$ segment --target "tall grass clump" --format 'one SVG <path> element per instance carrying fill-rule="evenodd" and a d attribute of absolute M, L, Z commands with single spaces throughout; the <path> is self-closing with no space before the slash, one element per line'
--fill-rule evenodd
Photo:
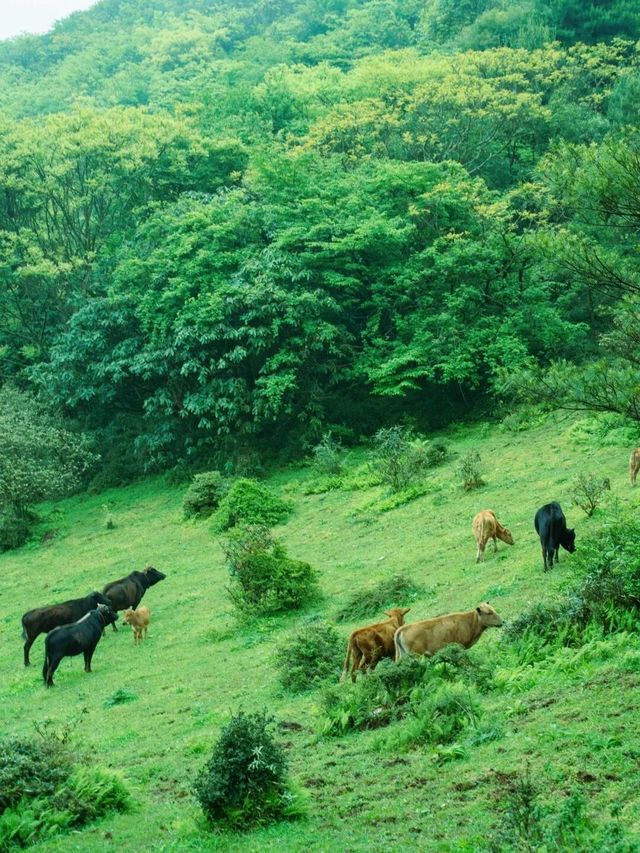
<path fill-rule="evenodd" d="M 291 502 L 281 498 L 267 486 L 253 479 L 244 479 L 236 480 L 220 503 L 213 517 L 213 531 L 223 531 L 231 528 L 239 524 L 246 524 L 272 526 L 286 520 L 293 508 Z"/>
<path fill-rule="evenodd" d="M 344 450 L 339 440 L 334 438 L 331 432 L 324 434 L 321 440 L 313 449 L 313 467 L 321 475 L 335 476 L 341 474 L 343 470 Z"/>
<path fill-rule="evenodd" d="M 406 606 L 406 604 L 415 600 L 425 592 L 425 587 L 410 577 L 402 574 L 396 574 L 368 588 L 358 590 L 349 597 L 338 611 L 335 618 L 339 621 L 347 621 L 355 618 L 379 615 L 385 610 L 394 607 Z"/>
<path fill-rule="evenodd" d="M 411 431 L 399 425 L 388 428 L 382 428 L 374 435 L 371 465 L 382 480 L 394 493 L 404 490 L 422 474 L 427 466 L 426 455 L 426 444 L 414 438 Z"/>
<path fill-rule="evenodd" d="M 328 678 L 338 679 L 341 670 L 343 655 L 343 644 L 339 635 L 335 628 L 324 620 L 314 619 L 302 625 L 279 644 L 275 654 L 275 664 L 282 687 L 292 693 L 299 693 L 315 687 Z"/>
<path fill-rule="evenodd" d="M 465 491 L 469 491 L 473 489 L 485 485 L 485 481 L 482 477 L 481 461 L 481 457 L 478 451 L 472 450 L 463 455 L 459 461 L 457 467 L 457 472 Z"/>
<path fill-rule="evenodd" d="M 265 711 L 249 714 L 239 711 L 223 728 L 211 756 L 196 778 L 193 787 L 194 793 L 210 825 L 242 830 L 284 819 L 299 817 L 303 811 L 299 798 L 290 785 L 287 774 L 287 761 L 282 747 L 275 742 L 272 732 L 273 720 Z"/>
<path fill-rule="evenodd" d="M 240 614 L 257 615 L 300 609 L 318 594 L 317 573 L 309 564 L 289 557 L 283 544 L 273 536 L 269 528 L 259 525 L 248 525 L 231 530 L 223 545 L 231 576 L 231 581 L 228 590 L 231 600 Z"/>

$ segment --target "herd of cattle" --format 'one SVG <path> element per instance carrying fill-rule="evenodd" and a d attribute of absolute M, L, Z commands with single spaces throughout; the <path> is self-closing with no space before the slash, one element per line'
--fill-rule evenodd
<path fill-rule="evenodd" d="M 46 633 L 43 678 L 46 687 L 53 686 L 53 675 L 64 657 L 84 654 L 85 672 L 91 672 L 91 659 L 100 638 L 110 623 L 116 631 L 117 611 L 124 610 L 124 620 L 133 627 L 135 645 L 146 637 L 150 616 L 149 608 L 138 606 L 147 589 L 165 578 L 163 573 L 150 566 L 141 572 L 137 571 L 106 585 L 101 592 L 93 592 L 85 597 L 30 610 L 22 618 L 25 666 L 30 666 L 29 651 L 34 641 L 42 633 Z M 384 612 L 389 620 L 354 630 L 349 637 L 342 678 L 350 671 L 353 682 L 358 670 L 364 673 L 375 668 L 380 659 L 387 657 L 398 661 L 405 655 L 431 655 L 452 642 L 469 649 L 488 627 L 499 627 L 503 622 L 492 606 L 484 602 L 471 611 L 449 614 L 405 625 L 404 618 L 411 608 L 394 608 Z M 561 546 L 569 552 L 575 552 L 575 530 L 567 528 L 565 517 L 557 501 L 542 506 L 535 514 L 534 524 L 541 542 L 544 572 L 551 568 Z M 485 547 L 491 539 L 496 551 L 498 539 L 510 545 L 514 544 L 513 535 L 499 522 L 493 510 L 486 509 L 477 513 L 472 522 L 472 529 L 477 545 L 476 563 L 484 560 Z M 630 485 L 635 486 L 640 467 L 640 447 L 632 452 L 629 462 Z"/>
<path fill-rule="evenodd" d="M 93 592 L 83 598 L 74 599 L 58 604 L 32 609 L 22 616 L 25 667 L 30 665 L 29 652 L 34 641 L 41 634 L 46 632 L 43 680 L 47 687 L 53 686 L 53 675 L 64 657 L 84 654 L 85 672 L 90 672 L 92 656 L 100 638 L 110 623 L 116 631 L 117 611 L 124 610 L 125 621 L 132 625 L 136 645 L 146 635 L 150 617 L 149 608 L 138 606 L 147 589 L 166 578 L 165 574 L 150 566 L 141 571 L 135 571 L 124 577 L 107 584 L 101 592 Z"/>
<path fill-rule="evenodd" d="M 453 642 L 467 649 L 476 643 L 486 628 L 502 626 L 502 620 L 490 604 L 483 602 L 471 611 L 453 613 L 405 625 L 404 618 L 411 608 L 394 608 L 384 612 L 389 620 L 354 630 L 349 638 L 342 674 L 344 679 L 350 671 L 352 681 L 356 681 L 356 672 L 372 670 L 382 658 L 392 658 L 397 662 L 407 655 L 431 655 Z M 534 525 L 541 542 L 545 572 L 552 567 L 554 558 L 557 563 L 560 545 L 569 552 L 575 552 L 575 530 L 567 528 L 565 517 L 559 504 L 554 501 L 541 507 L 535 515 Z M 488 509 L 477 513 L 472 522 L 472 528 L 477 545 L 476 563 L 483 560 L 486 546 L 491 538 L 497 551 L 497 538 L 512 546 L 514 542 L 512 535 L 497 519 L 495 512 Z M 637 462 L 640 469 L 640 448 Z"/>

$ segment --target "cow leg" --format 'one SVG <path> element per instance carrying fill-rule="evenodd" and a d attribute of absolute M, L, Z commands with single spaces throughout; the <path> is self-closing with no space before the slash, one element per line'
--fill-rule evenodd
<path fill-rule="evenodd" d="M 477 552 L 476 563 L 481 563 L 484 559 L 484 548 L 480 545 L 482 544 L 478 543 L 477 548 Z"/>
<path fill-rule="evenodd" d="M 85 650 L 84 649 L 85 672 L 91 672 L 91 665 L 92 657 L 96 647 L 97 643 L 91 647 Z"/>
<path fill-rule="evenodd" d="M 53 676 L 61 661 L 61 658 L 57 659 L 53 658 L 54 659 L 46 659 L 43 669 L 43 674 L 46 688 L 54 687 Z"/>
<path fill-rule="evenodd" d="M 363 655 L 360 649 L 354 644 L 353 651 L 353 661 L 351 671 L 351 679 L 354 684 L 356 680 L 356 670 L 361 669 L 363 660 Z"/>
<path fill-rule="evenodd" d="M 558 563 L 559 561 L 559 545 L 557 545 L 555 549 L 555 562 Z M 552 563 L 553 561 L 553 554 L 552 556 Z"/>
<path fill-rule="evenodd" d="M 497 552 L 497 540 L 495 536 L 493 538 L 494 553 Z"/>
<path fill-rule="evenodd" d="M 542 546 L 543 564 L 543 569 L 545 573 L 548 570 L 547 559 L 547 550 L 545 545 Z"/>
<path fill-rule="evenodd" d="M 24 645 L 24 665 L 29 667 L 30 663 L 29 654 L 31 646 L 35 640 L 37 635 L 33 637 L 27 637 L 26 641 Z"/>

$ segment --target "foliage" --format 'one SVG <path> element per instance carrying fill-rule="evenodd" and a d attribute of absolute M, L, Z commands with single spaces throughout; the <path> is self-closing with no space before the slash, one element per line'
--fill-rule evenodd
<path fill-rule="evenodd" d="M 0 744 L 0 849 L 4 850 L 16 846 L 28 846 L 41 838 L 91 822 L 112 811 L 124 811 L 132 804 L 129 793 L 120 776 L 96 766 L 83 766 L 64 739 L 45 731 L 42 737 L 35 740 L 4 738 Z"/>
<path fill-rule="evenodd" d="M 463 488 L 468 491 L 486 484 L 481 475 L 481 456 L 477 450 L 470 450 L 461 457 L 456 467 L 459 478 L 462 480 Z"/>
<path fill-rule="evenodd" d="M 605 491 L 610 490 L 610 482 L 608 478 L 602 479 L 581 472 L 577 477 L 573 486 L 572 503 L 582 509 L 588 517 L 591 517 L 601 502 Z"/>
<path fill-rule="evenodd" d="M 343 449 L 340 441 L 334 438 L 331 432 L 327 432 L 323 436 L 321 440 L 313 449 L 313 464 L 315 469 L 321 474 L 329 476 L 339 475 L 342 471 L 343 467 Z"/>
<path fill-rule="evenodd" d="M 223 544 L 231 576 L 231 583 L 228 589 L 231 600 L 239 612 L 262 614 L 299 609 L 305 605 L 318 594 L 317 573 L 308 563 L 290 558 L 283 544 L 272 536 L 270 530 L 266 526 L 250 525 L 233 529 Z"/>
<path fill-rule="evenodd" d="M 410 577 L 402 574 L 396 574 L 383 580 L 368 588 L 359 589 L 349 597 L 336 613 L 336 620 L 341 621 L 350 621 L 356 618 L 374 616 L 389 608 L 405 606 L 425 593 L 425 587 Z"/>
<path fill-rule="evenodd" d="M 380 474 L 383 482 L 395 493 L 407 488 L 422 472 L 425 466 L 425 447 L 420 443 L 415 441 L 409 431 L 399 425 L 388 428 L 383 428 L 377 431 L 373 439 L 373 456 L 371 464 L 373 469 Z"/>
<path fill-rule="evenodd" d="M 283 522 L 293 509 L 291 502 L 280 497 L 267 486 L 255 480 L 249 479 L 239 479 L 232 484 L 225 497 L 221 500 L 213 518 L 213 528 L 218 531 L 224 531 L 239 524 L 260 525 L 269 526 Z"/>
<path fill-rule="evenodd" d="M 312 619 L 303 624 L 293 633 L 283 639 L 277 646 L 275 656 L 275 665 L 279 675 L 279 680 L 284 689 L 294 694 L 317 687 L 319 683 L 328 678 L 338 679 L 342 663 L 343 653 L 343 643 L 337 631 L 330 623 L 320 619 Z"/>
<path fill-rule="evenodd" d="M 2 547 L 6 548 L 21 544 L 28 529 L 28 522 L 33 520 L 30 508 L 35 502 L 48 498 L 57 498 L 77 488 L 86 472 L 96 460 L 83 436 L 71 432 L 39 402 L 29 394 L 10 387 L 4 387 L 0 392 L 0 502 Z"/>
<path fill-rule="evenodd" d="M 211 825 L 226 825 L 233 829 L 246 829 L 257 824 L 267 824 L 278 820 L 299 816 L 299 809 L 287 786 L 287 761 L 282 747 L 274 740 L 271 730 L 273 719 L 265 711 L 249 714 L 239 711 L 223 728 L 209 759 L 194 781 L 193 791 Z"/>
<path fill-rule="evenodd" d="M 219 471 L 210 471 L 196 474 L 183 499 L 183 514 L 185 518 L 198 517 L 206 518 L 216 509 L 227 492 L 229 487 L 227 481 Z"/>

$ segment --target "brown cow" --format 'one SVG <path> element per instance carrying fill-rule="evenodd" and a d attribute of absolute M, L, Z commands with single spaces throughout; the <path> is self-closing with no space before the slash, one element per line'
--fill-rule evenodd
<path fill-rule="evenodd" d="M 384 612 L 390 618 L 386 621 L 354 630 L 349 638 L 347 652 L 342 673 L 341 680 L 345 678 L 350 664 L 350 658 L 353 657 L 353 663 L 351 667 L 351 680 L 355 682 L 357 668 L 364 673 L 369 669 L 373 670 L 382 657 L 394 658 L 394 635 L 397 629 L 404 624 L 404 615 L 409 612 L 410 608 L 393 608 Z"/>
<path fill-rule="evenodd" d="M 629 461 L 629 473 L 631 486 L 635 486 L 637 475 L 640 470 L 640 446 L 632 451 Z"/>
<path fill-rule="evenodd" d="M 123 615 L 124 622 L 131 625 L 133 630 L 134 645 L 138 645 L 142 640 L 146 638 L 151 613 L 148 607 L 144 606 L 140 606 L 135 610 L 128 608 L 124 610 Z"/>
<path fill-rule="evenodd" d="M 468 649 L 476 643 L 486 628 L 502 626 L 502 621 L 494 609 L 488 603 L 482 603 L 471 611 L 454 613 L 405 625 L 397 630 L 394 639 L 396 652 L 395 657 L 396 663 L 405 655 L 411 654 L 422 655 L 426 654 L 430 656 L 450 643 L 457 643 Z"/>
<path fill-rule="evenodd" d="M 512 535 L 509 530 L 501 525 L 498 521 L 494 511 L 487 509 L 477 513 L 472 522 L 472 528 L 477 544 L 477 552 L 476 563 L 484 561 L 484 552 L 489 539 L 493 539 L 495 553 L 497 550 L 497 538 L 509 545 L 513 545 L 514 541 Z"/>

